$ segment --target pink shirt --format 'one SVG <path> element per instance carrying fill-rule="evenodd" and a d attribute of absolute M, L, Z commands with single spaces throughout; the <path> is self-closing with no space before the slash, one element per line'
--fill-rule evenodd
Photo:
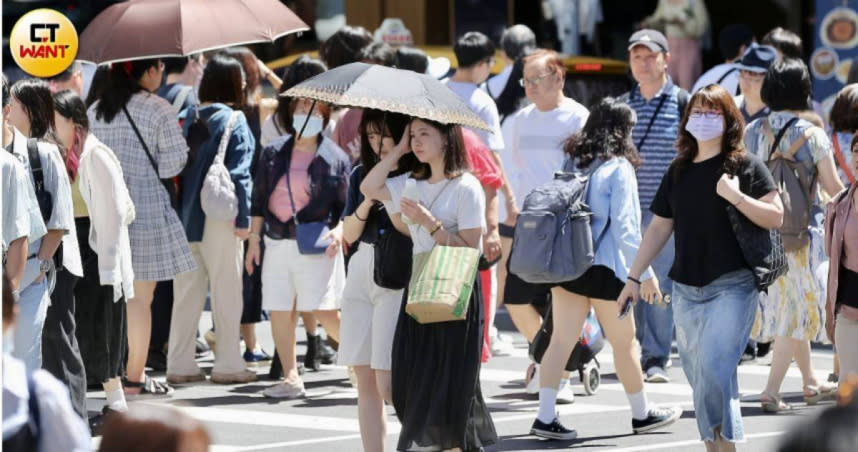
<path fill-rule="evenodd" d="M 305 207 L 310 201 L 310 191 L 308 170 L 311 163 L 315 156 L 315 153 L 293 151 L 291 158 L 290 170 L 289 174 L 295 207 L 299 211 Z M 290 198 L 286 175 L 284 174 L 277 183 L 274 191 L 269 199 L 268 208 L 279 220 L 285 223 L 292 218 L 294 214 Z"/>
<path fill-rule="evenodd" d="M 853 207 L 849 211 L 845 227 L 843 241 L 843 252 L 842 265 L 846 268 L 854 272 L 858 272 L 858 215 Z"/>

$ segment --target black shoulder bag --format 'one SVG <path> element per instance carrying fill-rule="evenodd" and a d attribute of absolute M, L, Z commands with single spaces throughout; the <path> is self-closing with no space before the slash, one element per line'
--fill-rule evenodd
<path fill-rule="evenodd" d="M 387 215 L 382 204 L 376 203 L 372 208 L 369 215 L 376 215 L 379 227 L 378 236 L 374 244 L 374 264 L 373 279 L 377 285 L 384 288 L 397 290 L 405 288 L 410 280 L 412 268 L 412 254 L 413 244 L 410 238 L 396 230 L 391 221 L 382 221 L 382 215 Z"/>
<path fill-rule="evenodd" d="M 53 203 L 52 194 L 45 189 L 44 184 L 44 176 L 38 149 L 38 140 L 35 138 L 28 138 L 27 143 L 28 157 L 35 187 L 35 193 L 44 222 L 47 223 L 51 216 L 53 209 Z"/>
<path fill-rule="evenodd" d="M 143 137 L 125 106 L 123 106 L 122 109 L 143 148 L 152 167 L 156 175 L 159 179 L 167 192 L 171 206 L 178 212 L 180 207 L 177 190 L 172 178 L 162 179 L 158 170 L 158 166 L 151 153 Z"/>

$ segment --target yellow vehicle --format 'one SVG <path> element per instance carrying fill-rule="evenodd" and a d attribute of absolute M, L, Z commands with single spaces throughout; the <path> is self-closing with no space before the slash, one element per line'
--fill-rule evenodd
<path fill-rule="evenodd" d="M 564 61 L 567 71 L 566 82 L 564 92 L 569 96 L 587 106 L 606 96 L 617 96 L 629 90 L 632 84 L 629 74 L 628 62 L 624 61 L 603 58 L 584 56 L 564 56 Z M 450 60 L 452 70 L 456 68 L 456 59 L 451 46 L 419 46 L 432 58 L 444 57 Z M 276 71 L 289 65 L 300 56 L 305 54 L 318 59 L 318 51 L 313 51 L 294 54 L 268 62 L 267 66 Z M 504 68 L 499 52 L 492 73 L 498 73 Z"/>

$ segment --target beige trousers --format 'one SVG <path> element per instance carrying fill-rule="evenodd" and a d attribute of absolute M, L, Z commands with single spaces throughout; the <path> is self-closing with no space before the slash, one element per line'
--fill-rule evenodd
<path fill-rule="evenodd" d="M 835 339 L 837 354 L 840 366 L 840 381 L 846 381 L 848 375 L 853 374 L 858 377 L 858 321 L 851 320 L 846 318 L 841 315 L 836 316 L 835 335 Z"/>
<path fill-rule="evenodd" d="M 196 270 L 177 275 L 174 281 L 174 300 L 169 339 L 167 371 L 168 375 L 194 375 L 201 372 L 195 360 L 195 341 L 200 318 L 209 290 L 211 295 L 211 306 L 214 320 L 217 348 L 213 370 L 217 373 L 237 373 L 247 368 L 240 351 L 240 334 L 239 330 L 243 304 L 242 293 L 242 266 L 243 244 L 235 235 L 233 223 L 206 219 L 202 241 L 189 243 L 197 266 Z"/>

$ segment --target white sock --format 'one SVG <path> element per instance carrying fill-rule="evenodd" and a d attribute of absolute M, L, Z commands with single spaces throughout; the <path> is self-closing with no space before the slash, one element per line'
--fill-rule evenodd
<path fill-rule="evenodd" d="M 633 419 L 640 420 L 647 419 L 649 412 L 647 399 L 645 391 L 641 391 L 634 394 L 626 394 L 630 404 Z"/>
<path fill-rule="evenodd" d="M 126 412 L 128 409 L 123 389 L 120 386 L 120 388 L 105 392 L 107 401 L 106 402 L 107 406 L 112 410 L 122 412 Z"/>
<path fill-rule="evenodd" d="M 539 421 L 547 424 L 553 421 L 556 416 L 556 406 L 557 390 L 550 388 L 540 388 L 539 393 L 539 409 L 537 417 Z"/>

